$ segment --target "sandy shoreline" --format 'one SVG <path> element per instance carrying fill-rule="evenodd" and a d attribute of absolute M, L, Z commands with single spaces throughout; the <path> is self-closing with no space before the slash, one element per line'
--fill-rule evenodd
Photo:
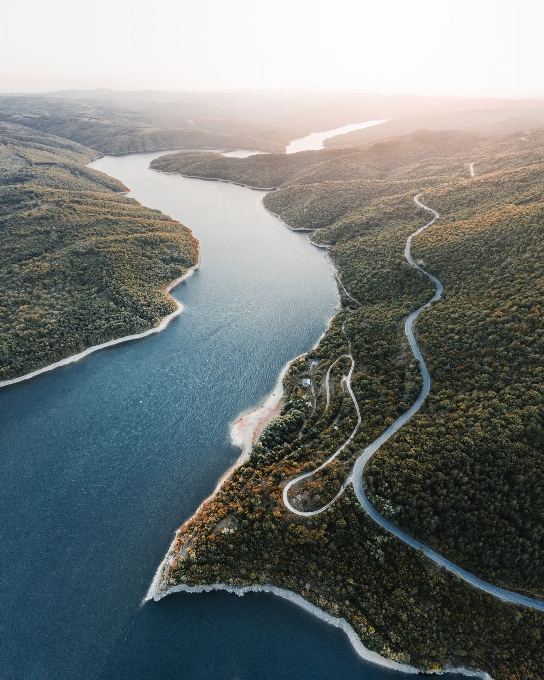
<path fill-rule="evenodd" d="M 235 446 L 239 446 L 245 454 L 249 454 L 253 445 L 257 442 L 260 436 L 268 424 L 279 416 L 281 408 L 281 400 L 283 396 L 283 380 L 290 366 L 295 359 L 288 362 L 281 371 L 273 391 L 260 406 L 240 416 L 231 428 L 231 441 Z"/>
<path fill-rule="evenodd" d="M 0 388 L 28 380 L 51 370 L 74 363 L 95 352 L 108 347 L 127 342 L 140 339 L 162 331 L 168 326 L 171 321 L 182 313 L 184 306 L 175 300 L 176 306 L 176 310 L 170 314 L 164 317 L 158 325 L 141 333 L 129 335 L 92 346 L 82 351 L 24 375 L 16 378 L 0 381 Z M 163 291 L 168 294 L 178 285 L 190 277 L 200 266 L 200 259 L 193 267 L 189 268 L 183 276 L 171 282 Z"/>
<path fill-rule="evenodd" d="M 283 394 L 283 379 L 294 359 L 286 363 L 279 375 L 275 388 L 260 406 L 238 417 L 232 426 L 230 432 L 231 443 L 241 448 L 242 452 L 235 462 L 220 478 L 214 490 L 198 507 L 176 532 L 163 560 L 157 570 L 142 604 L 152 599 L 156 599 L 161 590 L 162 582 L 170 564 L 173 558 L 174 547 L 178 534 L 182 527 L 199 513 L 203 506 L 215 497 L 221 487 L 234 471 L 248 460 L 253 444 L 257 441 L 267 425 L 279 415 L 281 408 L 281 401 Z"/>

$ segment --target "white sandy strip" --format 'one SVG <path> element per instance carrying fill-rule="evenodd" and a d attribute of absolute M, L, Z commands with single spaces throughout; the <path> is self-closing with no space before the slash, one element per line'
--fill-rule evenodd
<path fill-rule="evenodd" d="M 469 166 L 471 177 L 474 177 L 475 175 L 474 167 L 474 163 L 470 163 L 470 166 Z"/>
<path fill-rule="evenodd" d="M 159 325 L 141 333 L 126 336 L 99 344 L 88 348 L 81 352 L 63 359 L 19 377 L 7 380 L 0 381 L 0 388 L 28 380 L 51 370 L 74 363 L 95 352 L 108 347 L 127 342 L 140 339 L 159 332 L 163 331 L 175 317 L 179 316 L 183 310 L 183 306 L 179 302 L 175 301 L 177 306 L 176 310 L 162 319 Z M 165 293 L 169 293 L 172 289 L 190 277 L 200 265 L 200 261 L 192 267 L 181 277 L 171 282 L 165 289 Z"/>
<path fill-rule="evenodd" d="M 332 244 L 320 244 L 316 243 L 309 238 L 310 237 L 310 233 L 308 236 L 308 240 L 310 240 L 310 243 L 316 247 L 325 249 L 329 250 L 332 246 Z"/>
<path fill-rule="evenodd" d="M 281 371 L 276 385 L 273 391 L 267 398 L 262 405 L 240 416 L 231 427 L 230 438 L 232 444 L 242 449 L 242 453 L 236 461 L 220 478 L 212 495 L 201 504 L 193 516 L 197 514 L 203 504 L 215 496 L 224 483 L 236 469 L 248 460 L 252 447 L 258 440 L 267 425 L 279 416 L 283 394 L 283 380 L 292 362 L 290 360 Z"/>
<path fill-rule="evenodd" d="M 286 363 L 279 375 L 277 383 L 273 391 L 267 398 L 262 405 L 240 416 L 231 427 L 230 438 L 232 444 L 241 448 L 242 452 L 235 462 L 220 478 L 212 494 L 201 503 L 191 517 L 184 524 L 191 520 L 199 513 L 203 506 L 215 497 L 222 486 L 235 470 L 248 460 L 253 445 L 258 439 L 268 424 L 274 420 L 279 414 L 283 392 L 283 379 L 294 359 Z M 164 579 L 175 555 L 175 543 L 182 526 L 176 533 L 163 560 L 157 570 L 142 604 L 151 599 L 157 599 L 157 593 L 161 592 Z"/>
<path fill-rule="evenodd" d="M 238 587 L 219 583 L 211 585 L 194 586 L 180 585 L 174 586 L 165 591 L 153 594 L 153 599 L 157 601 L 168 595 L 179 592 L 192 593 L 198 593 L 216 591 L 224 591 L 241 596 L 251 592 L 260 593 L 271 593 L 289 601 L 301 607 L 313 615 L 333 626 L 339 628 L 345 632 L 358 655 L 365 660 L 386 668 L 410 674 L 420 674 L 419 670 L 415 667 L 390 660 L 367 648 L 363 645 L 355 630 L 345 619 L 332 616 L 306 600 L 300 595 L 285 589 L 270 585 L 253 585 Z M 486 680 L 492 680 L 488 674 L 483 672 L 474 672 L 461 669 L 449 668 L 437 674 L 450 673 L 461 673 L 467 676 L 476 677 Z"/>
<path fill-rule="evenodd" d="M 240 447 L 244 453 L 249 455 L 252 447 L 257 441 L 267 425 L 279 415 L 282 396 L 283 398 L 283 380 L 292 362 L 290 360 L 281 371 L 274 389 L 261 406 L 247 413 L 240 416 L 232 426 L 230 435 L 233 445 Z"/>

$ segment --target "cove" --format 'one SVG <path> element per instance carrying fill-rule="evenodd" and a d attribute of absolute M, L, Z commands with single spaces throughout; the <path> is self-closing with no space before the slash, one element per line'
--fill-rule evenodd
<path fill-rule="evenodd" d="M 291 232 L 261 206 L 262 193 L 231 185 L 163 175 L 147 170 L 154 153 L 102 158 L 92 166 L 124 181 L 135 199 L 188 225 L 200 241 L 202 266 L 193 277 L 172 292 L 185 309 L 163 333 L 134 342 L 105 349 L 74 364 L 0 390 L 1 515 L 0 678 L 187 679 L 365 678 L 369 680 L 398 679 L 406 676 L 367 664 L 357 656 L 345 635 L 294 605 L 268 594 L 251 594 L 241 598 L 225 593 L 171 596 L 158 603 L 139 605 L 176 529 L 212 491 L 219 477 L 236 459 L 240 451 L 229 443 L 229 427 L 239 414 L 259 404 L 271 390 L 283 365 L 319 340 L 339 302 L 327 257 L 301 234 Z"/>

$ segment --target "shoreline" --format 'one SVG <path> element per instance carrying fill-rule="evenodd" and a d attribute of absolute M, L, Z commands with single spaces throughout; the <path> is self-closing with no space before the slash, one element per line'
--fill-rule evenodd
<path fill-rule="evenodd" d="M 273 390 L 261 405 L 239 416 L 231 427 L 230 434 L 231 443 L 236 446 L 240 447 L 245 455 L 249 456 L 252 447 L 258 440 L 265 428 L 274 420 L 279 416 L 282 398 L 284 393 L 283 386 L 283 380 L 290 366 L 298 357 L 286 363 L 286 364 L 280 372 L 275 386 Z"/>
<path fill-rule="evenodd" d="M 174 536 L 163 559 L 159 564 L 146 595 L 143 599 L 141 605 L 154 598 L 158 595 L 162 579 L 166 570 L 170 565 L 172 551 L 181 528 L 198 514 L 205 504 L 214 498 L 222 486 L 230 477 L 234 471 L 248 460 L 253 443 L 256 442 L 268 424 L 274 420 L 279 414 L 283 392 L 283 379 L 292 363 L 299 357 L 288 361 L 281 371 L 274 389 L 261 405 L 237 417 L 230 429 L 230 440 L 232 444 L 242 449 L 242 453 L 230 467 L 220 477 L 212 493 L 203 500 L 191 516 L 175 531 Z"/>
<path fill-rule="evenodd" d="M 151 600 L 156 602 L 171 594 L 179 592 L 194 593 L 225 591 L 241 596 L 249 592 L 263 592 L 270 593 L 288 600 L 320 619 L 344 631 L 356 653 L 365 660 L 380 666 L 408 674 L 419 674 L 423 672 L 413 666 L 393 661 L 365 647 L 356 631 L 345 619 L 333 616 L 306 600 L 298 593 L 269 584 L 261 585 L 234 586 L 220 583 L 208 585 L 188 586 L 184 584 L 174 585 L 164 589 L 166 577 L 174 557 L 174 546 L 183 526 L 197 515 L 206 503 L 214 498 L 222 486 L 230 477 L 234 471 L 249 459 L 251 449 L 269 423 L 279 416 L 281 402 L 283 395 L 283 379 L 293 361 L 307 354 L 317 347 L 330 326 L 336 312 L 327 323 L 327 327 L 313 347 L 288 362 L 280 372 L 274 389 L 261 405 L 239 416 L 231 427 L 230 434 L 231 443 L 241 448 L 242 452 L 231 467 L 220 477 L 213 492 L 202 502 L 191 516 L 175 532 L 171 543 L 152 580 L 141 606 Z M 485 680 L 494 680 L 489 674 L 483 671 L 471 671 L 467 669 L 447 667 L 439 671 L 426 671 L 430 674 L 441 675 L 449 673 L 456 673 Z M 264 209 L 292 232 L 308 232 L 307 239 L 313 246 L 327 250 L 332 246 L 314 243 L 308 236 L 316 229 L 300 228 L 293 228 L 278 215 L 267 208 L 261 200 Z M 165 172 L 161 173 L 211 181 L 221 181 L 254 190 L 271 191 L 276 189 L 261 189 L 217 178 L 207 178 Z M 344 292 L 352 299 L 342 282 L 338 280 Z M 335 272 L 334 277 L 337 280 L 337 272 L 333 262 L 329 260 Z"/>
<path fill-rule="evenodd" d="M 272 215 L 277 219 L 285 226 L 289 229 L 294 232 L 308 232 L 308 234 L 316 231 L 316 229 L 306 228 L 299 228 L 293 227 L 283 220 L 281 216 L 268 209 L 263 202 L 263 207 L 268 213 Z M 310 241 L 310 242 L 318 247 L 323 247 L 314 243 Z"/>
<path fill-rule="evenodd" d="M 288 361 L 280 372 L 274 389 L 260 405 L 238 416 L 230 428 L 230 439 L 232 444 L 241 448 L 242 452 L 236 460 L 219 479 L 212 493 L 202 501 L 193 514 L 178 527 L 164 557 L 157 568 L 147 592 L 141 603 L 142 607 L 148 601 L 156 598 L 166 570 L 170 565 L 172 551 L 181 528 L 198 514 L 205 504 L 214 498 L 222 486 L 235 470 L 248 460 L 252 446 L 258 439 L 268 424 L 278 417 L 283 393 L 283 379 L 292 363 L 297 359 L 316 349 L 328 330 L 334 318 L 341 307 L 341 297 L 339 292 L 339 303 L 333 315 L 328 321 L 325 329 L 313 346 L 303 353 Z M 262 205 L 266 212 L 272 215 L 291 231 L 314 231 L 305 229 L 301 230 L 294 229 L 271 211 L 267 209 L 261 201 Z M 333 277 L 336 281 L 337 270 L 331 259 L 326 255 L 330 266 L 333 270 Z M 308 238 L 309 242 L 316 247 L 325 248 L 314 243 Z M 161 173 L 166 174 L 184 176 L 179 173 Z"/>
<path fill-rule="evenodd" d="M 307 232 L 307 238 L 310 243 L 314 246 L 322 249 L 329 250 L 332 246 L 332 244 L 320 244 L 315 242 L 311 240 L 310 235 L 315 232 L 318 228 L 313 229 L 309 228 L 296 228 L 291 226 L 281 218 L 281 216 L 268 209 L 264 204 L 264 201 L 261 201 L 263 207 L 266 211 L 277 219 L 285 226 L 289 229 L 294 232 Z"/>
<path fill-rule="evenodd" d="M 180 585 L 173 586 L 165 591 L 146 596 L 145 602 L 152 599 L 157 602 L 169 595 L 180 592 L 197 594 L 205 592 L 223 591 L 237 595 L 241 597 L 248 593 L 269 593 L 287 600 L 327 623 L 344 631 L 356 653 L 364 660 L 385 668 L 413 675 L 424 673 L 429 673 L 435 675 L 444 675 L 448 673 L 459 673 L 469 677 L 476 677 L 482 680 L 492 680 L 491 676 L 483 671 L 472 671 L 461 668 L 449 668 L 439 671 L 422 671 L 413 666 L 388 659 L 369 649 L 363 644 L 355 630 L 344 618 L 334 617 L 305 599 L 300 595 L 292 591 L 272 585 L 258 585 L 236 586 L 220 583 L 196 586 Z"/>
<path fill-rule="evenodd" d="M 141 333 L 129 335 L 94 345 L 80 352 L 18 377 L 0 381 L 0 388 L 5 387 L 31 379 L 42 374 L 79 361 L 89 355 L 102 349 L 123 343 L 140 339 L 162 331 L 169 325 L 172 320 L 181 314 L 184 308 L 182 304 L 172 298 L 176 305 L 176 310 L 170 314 L 162 318 L 159 324 Z M 200 266 L 200 255 L 198 262 L 187 270 L 185 274 L 167 285 L 164 291 L 167 295 L 177 286 L 189 278 Z"/>
<path fill-rule="evenodd" d="M 205 181 L 215 181 L 222 182 L 250 189 L 251 190 L 268 192 L 277 190 L 277 187 L 265 188 L 261 188 L 246 184 L 236 182 L 220 178 L 187 175 L 182 173 L 176 172 L 171 172 L 160 170 L 154 169 L 156 168 L 149 167 L 150 170 L 156 172 L 166 175 L 174 176 L 178 176 L 186 178 L 197 179 Z"/>
<path fill-rule="evenodd" d="M 288 361 L 280 372 L 275 386 L 273 390 L 261 405 L 239 415 L 230 428 L 230 439 L 232 444 L 241 448 L 242 452 L 236 460 L 219 479 L 212 493 L 202 501 L 193 514 L 182 523 L 174 533 L 174 536 L 165 554 L 156 571 L 146 594 L 141 603 L 142 607 L 150 599 L 159 600 L 171 591 L 168 590 L 158 597 L 166 569 L 170 566 L 174 546 L 179 533 L 184 525 L 195 517 L 207 502 L 214 498 L 222 486 L 235 470 L 248 460 L 253 443 L 256 442 L 268 424 L 272 422 L 278 416 L 283 395 L 283 379 L 293 362 L 317 348 L 329 327 L 335 315 L 327 322 L 327 327 L 312 347 L 307 351 Z"/>

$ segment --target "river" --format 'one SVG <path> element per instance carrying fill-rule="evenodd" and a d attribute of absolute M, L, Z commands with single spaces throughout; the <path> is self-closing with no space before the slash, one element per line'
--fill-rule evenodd
<path fill-rule="evenodd" d="M 252 594 L 241 598 L 224 593 L 171 596 L 158 603 L 139 605 L 176 529 L 193 512 L 240 453 L 229 441 L 230 427 L 240 413 L 260 403 L 273 387 L 284 364 L 316 343 L 338 305 L 338 296 L 325 252 L 310 245 L 304 234 L 291 232 L 261 206 L 262 193 L 229 184 L 164 175 L 150 171 L 147 165 L 162 152 L 102 158 L 91 165 L 125 182 L 134 198 L 187 224 L 200 241 L 202 265 L 193 277 L 172 292 L 185 309 L 163 333 L 98 352 L 77 363 L 0 390 L 1 515 L 0 677 L 8 679 L 209 679 L 360 678 L 366 680 L 396 680 L 406 676 L 366 663 L 357 656 L 345 635 L 290 603 L 268 594 Z"/>
<path fill-rule="evenodd" d="M 380 124 L 386 122 L 386 118 L 382 120 L 377 120 L 367 121 L 363 123 L 353 124 L 346 125 L 336 129 L 323 132 L 316 132 L 299 139 L 293 140 L 286 148 L 286 153 L 289 154 L 302 151 L 317 150 L 324 148 L 323 144 L 325 140 L 335 136 L 344 134 Z"/>

